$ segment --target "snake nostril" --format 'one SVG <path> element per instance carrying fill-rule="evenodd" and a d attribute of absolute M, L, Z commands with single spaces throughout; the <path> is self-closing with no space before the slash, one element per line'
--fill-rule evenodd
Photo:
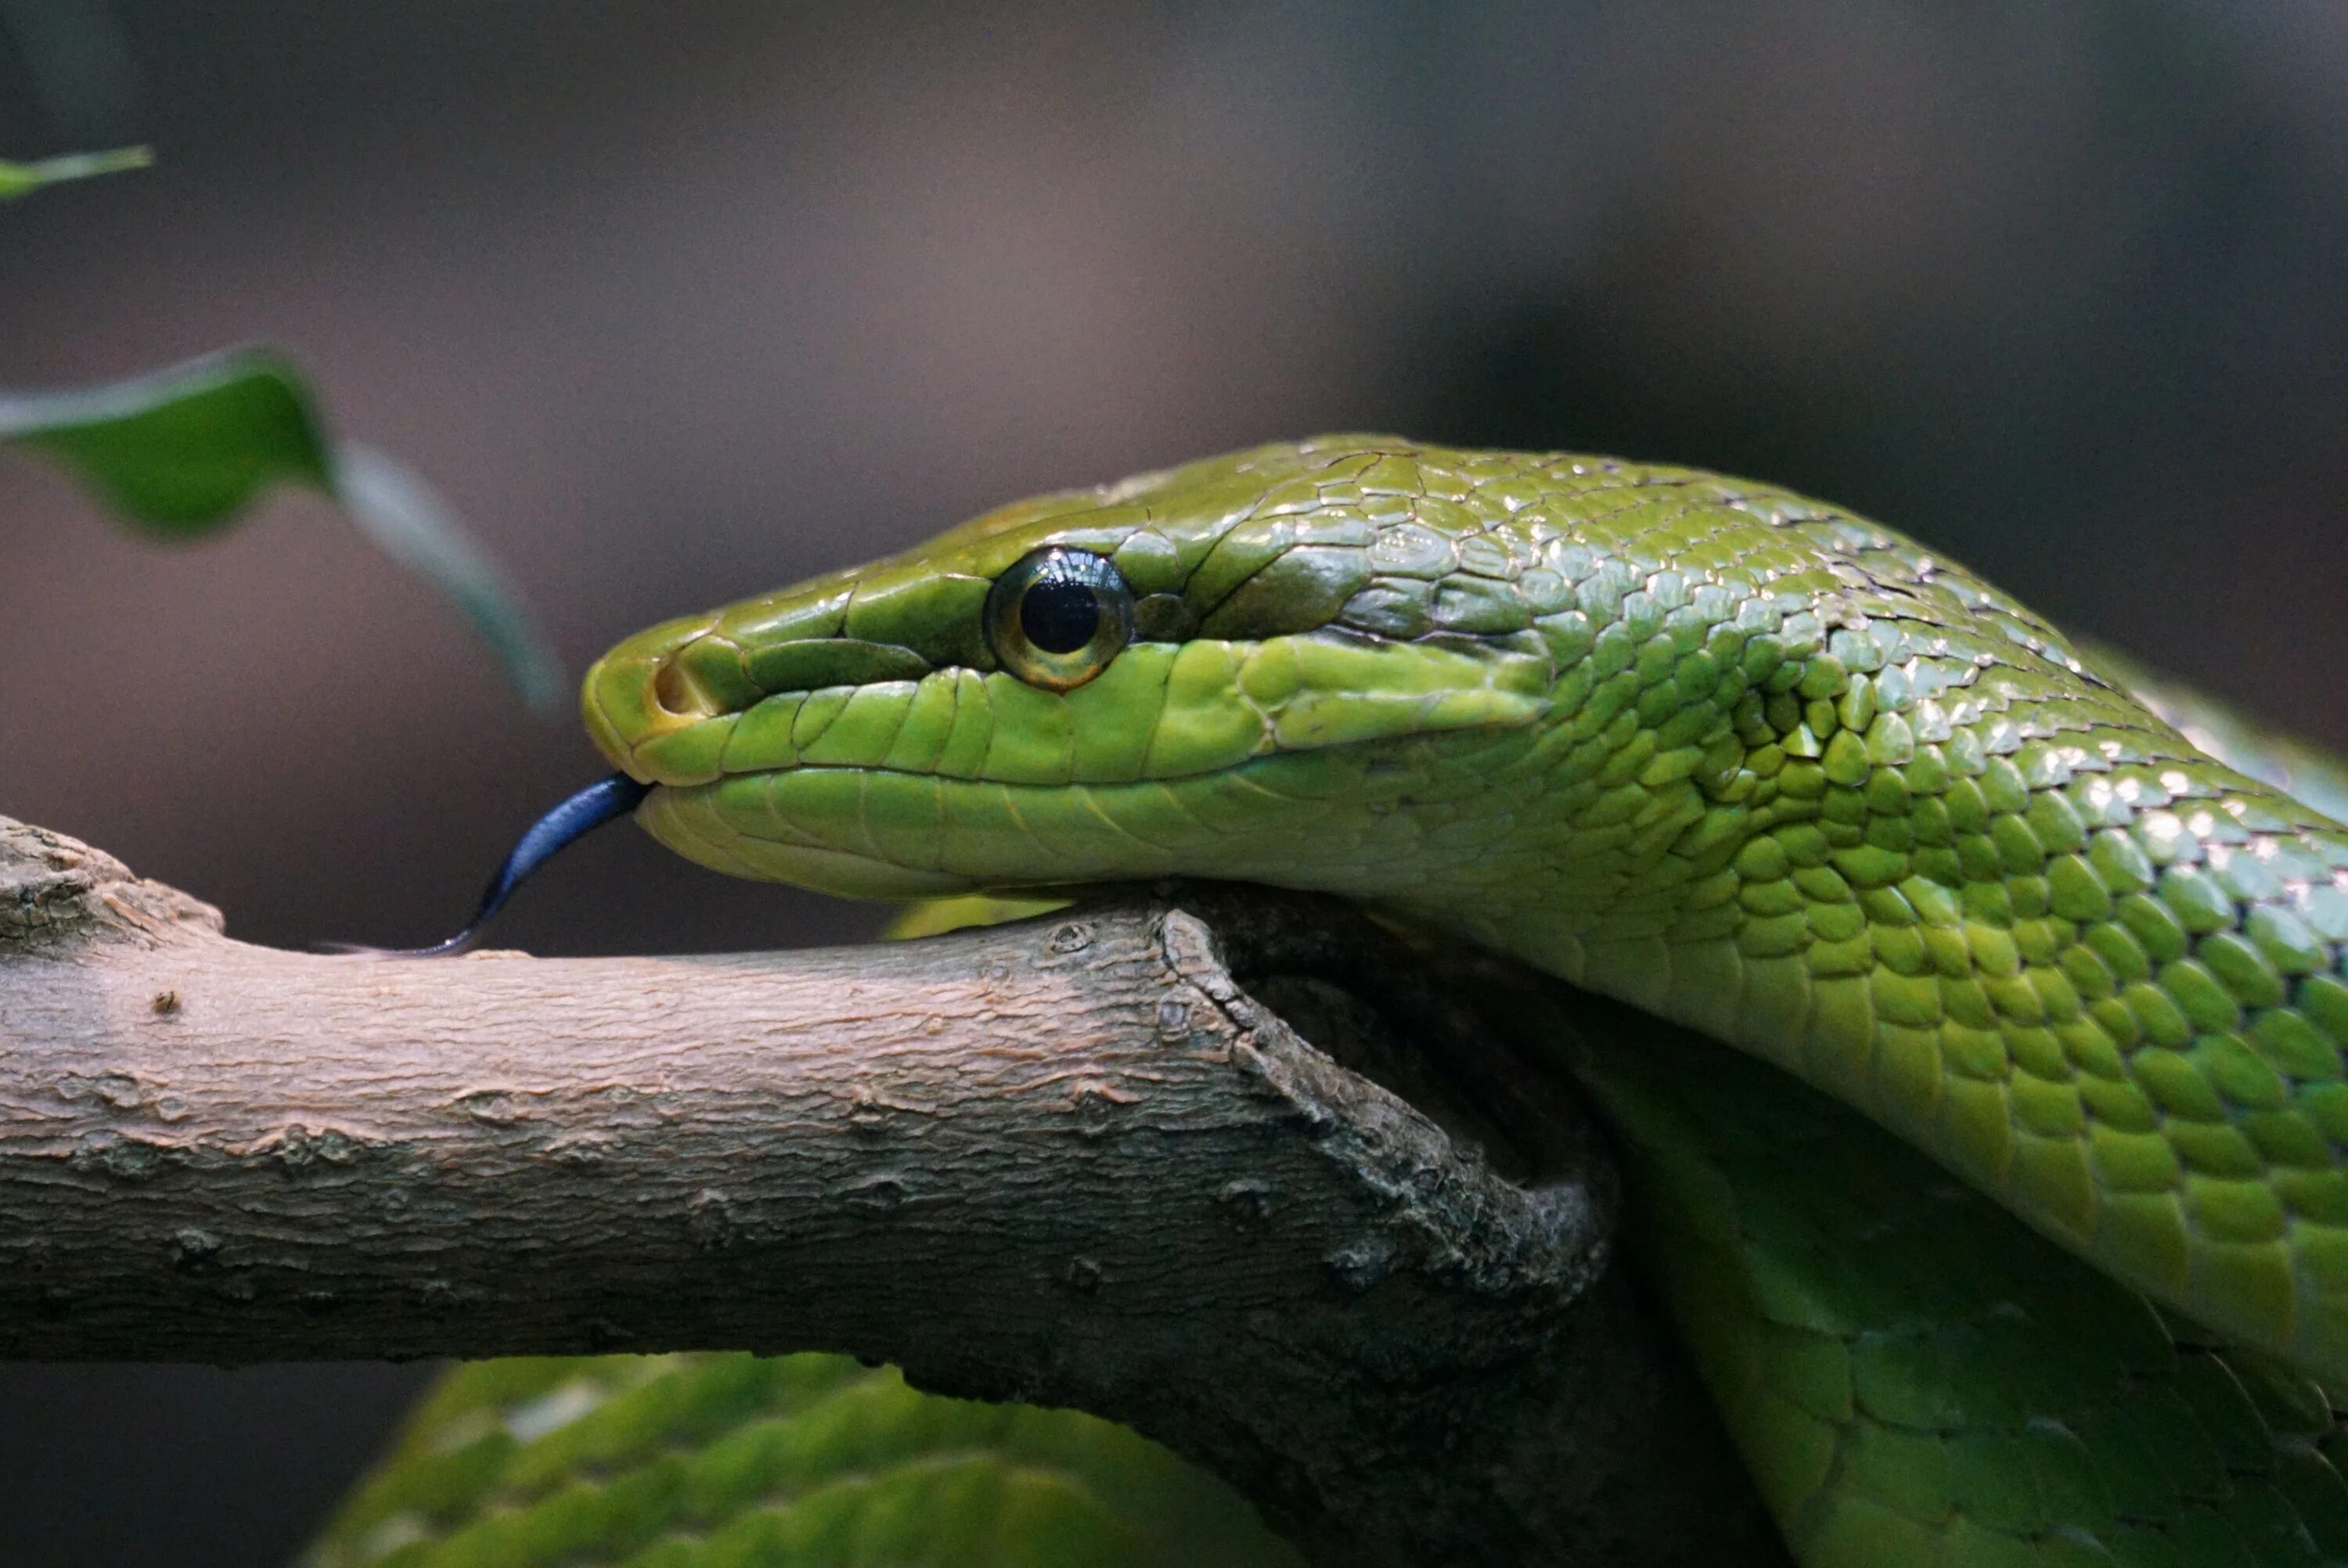
<path fill-rule="evenodd" d="M 663 661 L 654 674 L 651 690 L 655 704 L 667 713 L 679 718 L 697 718 L 706 715 L 709 706 L 678 661 L 673 659 Z"/>

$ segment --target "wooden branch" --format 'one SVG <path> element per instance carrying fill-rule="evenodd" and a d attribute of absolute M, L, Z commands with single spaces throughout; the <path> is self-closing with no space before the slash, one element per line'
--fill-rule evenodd
<path fill-rule="evenodd" d="M 1608 1254 L 1612 1176 L 1563 1087 L 1524 1061 L 1400 947 L 1337 904 L 1270 894 L 1162 888 L 1057 917 L 884 948 L 705 958 L 542 960 L 503 952 L 436 962 L 298 956 L 225 940 L 215 912 L 76 843 L 0 818 L 0 1356 L 222 1360 L 683 1349 L 839 1350 L 900 1364 L 918 1385 L 966 1396 L 1077 1406 L 1129 1422 L 1233 1481 L 1322 1562 L 1564 1563 L 1766 1561 L 1772 1538 L 1697 1394 Z M 1267 1001 L 1351 1063 L 1308 1044 Z"/>

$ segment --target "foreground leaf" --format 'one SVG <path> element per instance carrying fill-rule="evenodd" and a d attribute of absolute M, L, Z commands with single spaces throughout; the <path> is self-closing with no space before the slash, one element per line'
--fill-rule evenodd
<path fill-rule="evenodd" d="M 245 348 L 213 354 L 162 371 L 99 387 L 32 395 L 0 394 L 0 442 L 41 454 L 82 479 L 126 520 L 163 537 L 189 538 L 227 526 L 277 484 L 293 484 L 333 497 L 376 548 L 448 593 L 500 657 L 512 682 L 533 708 L 551 712 L 561 703 L 564 681 L 548 645 L 499 574 L 422 479 L 386 456 L 330 438 L 294 366 L 270 350 Z"/>
<path fill-rule="evenodd" d="M 67 155 L 29 163 L 15 163 L 0 160 L 0 201 L 14 200 L 47 186 L 109 173 L 146 168 L 153 162 L 151 150 L 141 146 L 98 152 Z"/>

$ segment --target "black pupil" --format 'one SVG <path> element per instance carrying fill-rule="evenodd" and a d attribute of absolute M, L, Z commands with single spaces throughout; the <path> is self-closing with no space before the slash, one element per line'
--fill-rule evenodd
<path fill-rule="evenodd" d="M 1021 630 L 1029 644 L 1045 652 L 1063 655 L 1076 652 L 1092 641 L 1099 628 L 1102 611 L 1093 587 L 1081 582 L 1045 579 L 1035 582 L 1022 598 L 1019 610 Z"/>

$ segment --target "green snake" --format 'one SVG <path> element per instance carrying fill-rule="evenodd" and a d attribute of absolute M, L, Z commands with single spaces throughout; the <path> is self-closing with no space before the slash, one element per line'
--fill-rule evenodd
<path fill-rule="evenodd" d="M 2348 1386 L 2348 780 L 2076 643 L 2012 598 L 1914 541 L 1844 510 L 1762 485 L 1691 470 L 1344 436 L 1262 447 L 998 509 L 903 555 L 647 630 L 608 652 L 585 680 L 583 711 L 597 744 L 648 791 L 635 816 L 662 844 L 717 870 L 862 897 L 916 900 L 1182 874 L 1334 892 L 1686 1026 L 1570 1050 L 1625 1160 L 1633 1238 L 1792 1553 L 1803 1564 L 2253 1564 L 2348 1562 L 2348 1512 L 2326 1387 Z M 1080 1417 L 934 1400 L 829 1358 L 494 1363 L 458 1373 L 313 1553 L 317 1564 L 1291 1562 L 1226 1493 L 1129 1435 Z"/>

